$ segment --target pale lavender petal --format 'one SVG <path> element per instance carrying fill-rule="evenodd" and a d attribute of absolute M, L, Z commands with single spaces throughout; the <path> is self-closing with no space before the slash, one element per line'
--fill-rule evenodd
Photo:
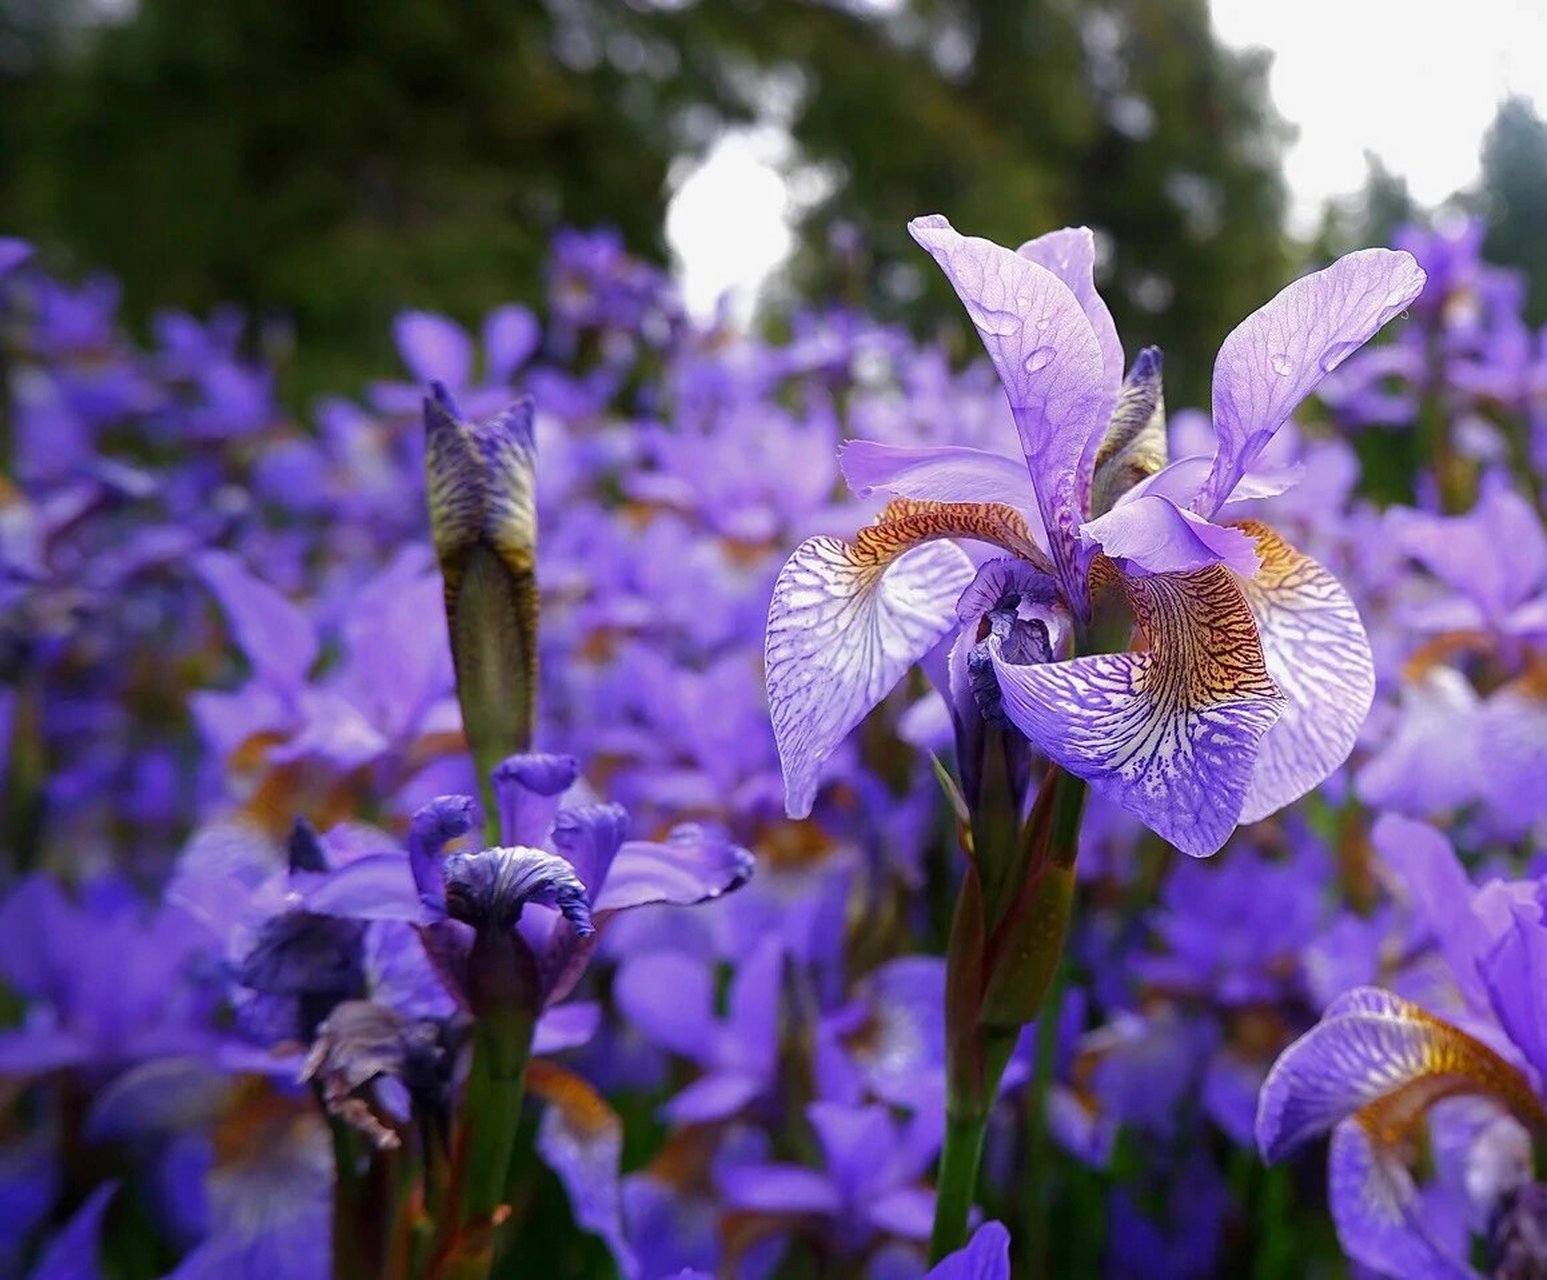
<path fill-rule="evenodd" d="M 936 215 L 911 221 L 910 234 L 936 259 L 962 300 L 995 365 L 1012 408 L 1058 574 L 1071 605 L 1081 613 L 1087 608 L 1086 557 L 1079 549 L 1074 530 L 1084 518 L 1095 435 L 1103 428 L 1117 389 L 1117 378 L 1107 379 L 1101 345 L 1077 299 L 1055 273 L 986 239 L 960 237 L 944 217 Z"/>
<path fill-rule="evenodd" d="M 1180 458 L 1136 484 L 1118 499 L 1119 503 L 1151 494 L 1166 497 L 1180 506 L 1191 508 L 1212 467 L 1213 455 L 1194 454 Z M 1305 473 L 1305 464 L 1294 463 L 1285 465 L 1256 465 L 1245 473 L 1225 500 L 1224 506 L 1277 496 L 1290 490 L 1300 483 Z"/>
<path fill-rule="evenodd" d="M 1010 1238 L 1008 1230 L 998 1221 L 989 1221 L 979 1227 L 965 1247 L 947 1256 L 927 1273 L 926 1280 L 1010 1280 L 1011 1271 L 1009 1258 Z"/>
<path fill-rule="evenodd" d="M 315 631 L 305 612 L 270 585 L 250 573 L 242 563 L 229 553 L 211 550 L 199 555 L 197 562 L 199 573 L 216 597 L 228 619 L 234 641 L 260 676 L 286 689 L 300 689 L 317 658 L 320 649 Z"/>
<path fill-rule="evenodd" d="M 593 1039 L 601 1024 L 602 1008 L 596 1001 L 576 1001 L 562 1004 L 544 1011 L 537 1023 L 534 1034 L 532 1051 L 534 1055 L 552 1055 L 585 1045 Z"/>
<path fill-rule="evenodd" d="M 1463 1263 L 1454 1250 L 1465 1248 L 1465 1225 L 1452 1215 L 1435 1215 L 1436 1204 L 1421 1197 L 1409 1173 L 1392 1152 L 1382 1150 L 1362 1124 L 1350 1118 L 1336 1127 L 1329 1153 L 1329 1201 L 1342 1249 L 1352 1258 L 1382 1274 L 1410 1280 L 1481 1280 L 1477 1273 Z"/>
<path fill-rule="evenodd" d="M 714 898 L 737 889 L 749 879 L 755 866 L 749 851 L 732 843 L 722 832 L 695 824 L 684 824 L 674 828 L 665 841 L 627 841 L 619 849 L 593 906 L 596 912 L 614 911 L 652 903 L 689 905 Z"/>
<path fill-rule="evenodd" d="M 1233 491 L 1239 480 L 1293 410 L 1325 377 L 1419 295 L 1427 278 L 1409 253 L 1383 249 L 1367 249 L 1344 256 L 1329 267 L 1293 282 L 1227 336 L 1215 361 L 1212 400 L 1219 452 L 1194 506 L 1199 513 L 1210 517 Z"/>
<path fill-rule="evenodd" d="M 540 340 L 540 329 L 536 318 L 528 308 L 517 304 L 510 304 L 493 309 L 486 317 L 483 328 L 483 343 L 485 355 L 485 378 L 492 383 L 505 383 L 534 354 Z"/>
<path fill-rule="evenodd" d="M 786 810 L 792 818 L 808 815 L 815 800 L 822 762 L 955 623 L 955 600 L 973 576 L 972 562 L 961 549 L 944 541 L 916 547 L 888 563 L 860 557 L 852 546 L 829 536 L 803 542 L 782 570 L 775 585 L 769 610 L 765 653 L 768 700 L 786 784 Z"/>
<path fill-rule="evenodd" d="M 1426 925 L 1445 956 L 1457 986 L 1473 1009 L 1486 1007 L 1486 996 L 1478 971 L 1485 937 L 1482 925 L 1472 908 L 1474 889 L 1449 840 L 1433 827 L 1394 813 L 1384 813 L 1377 819 L 1371 831 L 1371 841 L 1379 857 L 1400 877 L 1401 886 L 1419 919 Z"/>
<path fill-rule="evenodd" d="M 1254 578 L 1239 585 L 1253 613 L 1267 670 L 1288 701 L 1282 716 L 1263 739 L 1240 821 L 1252 822 L 1269 815 L 1314 788 L 1347 759 L 1373 702 L 1375 687 L 1374 659 L 1357 609 L 1345 588 L 1319 563 L 1295 550 L 1268 527 L 1250 521 L 1238 527 L 1255 540 L 1262 567 Z"/>
<path fill-rule="evenodd" d="M 865 1219 L 877 1230 L 883 1233 L 922 1242 L 930 1238 L 935 1201 L 934 1190 L 923 1187 L 908 1187 L 888 1192 L 866 1202 L 863 1208 Z"/>
<path fill-rule="evenodd" d="M 1017 250 L 1018 254 L 1052 271 L 1071 291 L 1084 312 L 1101 349 L 1103 372 L 1107 384 L 1114 392 L 1123 379 L 1124 354 L 1115 323 L 1109 310 L 1097 291 L 1094 283 L 1095 237 L 1090 229 L 1082 226 L 1058 229 L 1023 243 Z"/>
<path fill-rule="evenodd" d="M 420 311 L 409 311 L 399 315 L 394 323 L 394 335 L 399 354 L 414 380 L 422 384 L 439 381 L 453 388 L 464 388 L 471 379 L 473 352 L 472 340 L 459 324 L 442 315 Z"/>
<path fill-rule="evenodd" d="M 1268 676 L 1252 619 L 1235 577 L 1220 565 L 1194 573 L 1123 580 L 1149 648 L 1142 651 L 1084 657 L 1065 662 L 1023 666 L 1008 664 L 993 643 L 990 647 L 1005 713 L 1043 753 L 1147 824 L 1183 852 L 1199 856 L 1215 852 L 1236 827 L 1260 741 L 1281 713 L 1284 699 Z"/>
<path fill-rule="evenodd" d="M 1334 1002 L 1321 1022 L 1287 1048 L 1271 1069 L 1260 1093 L 1256 1129 L 1258 1146 L 1267 1161 L 1279 1160 L 1295 1147 L 1376 1103 L 1385 1106 L 1392 1118 L 1412 1118 L 1432 1099 L 1462 1091 L 1492 1096 L 1522 1115 L 1540 1115 L 1540 1106 L 1520 1071 L 1475 1039 L 1437 1019 L 1413 1003 L 1379 989 L 1362 987 Z"/>
<path fill-rule="evenodd" d="M 1152 494 L 1121 504 L 1079 528 L 1082 545 L 1101 549 L 1124 574 L 1184 573 L 1220 563 L 1242 577 L 1250 578 L 1257 574 L 1259 560 L 1254 540 L 1238 528 L 1216 525 L 1164 497 Z"/>

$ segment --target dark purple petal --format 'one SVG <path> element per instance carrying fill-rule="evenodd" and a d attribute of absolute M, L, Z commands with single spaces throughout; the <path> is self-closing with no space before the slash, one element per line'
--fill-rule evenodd
<path fill-rule="evenodd" d="M 1493 1009 L 1506 1033 L 1541 1077 L 1547 1081 L 1547 1006 L 1542 994 L 1547 991 L 1547 928 L 1540 903 L 1514 903 L 1511 924 L 1480 962 L 1480 973 Z"/>
<path fill-rule="evenodd" d="M 508 757 L 494 770 L 493 780 L 499 811 L 502 839 L 511 844 L 537 846 L 545 843 L 562 798 L 579 777 L 579 762 L 574 756 L 533 753 Z"/>
<path fill-rule="evenodd" d="M 524 847 L 501 847 L 454 855 L 446 860 L 444 870 L 447 915 L 481 929 L 506 930 L 515 927 L 528 903 L 557 908 L 581 937 L 594 932 L 585 888 L 567 862 L 551 853 Z"/>
<path fill-rule="evenodd" d="M 114 1180 L 101 1184 L 87 1198 L 68 1223 L 50 1243 L 29 1275 L 29 1280 L 99 1280 L 102 1274 L 99 1259 L 102 1220 L 119 1184 Z"/>
<path fill-rule="evenodd" d="M 414 813 L 411 820 L 407 844 L 411 871 L 416 887 L 423 902 L 444 904 L 443 857 L 445 845 L 469 832 L 474 822 L 474 801 L 468 796 L 440 796 Z"/>
<path fill-rule="evenodd" d="M 553 822 L 551 837 L 553 845 L 570 863 L 593 899 L 597 897 L 605 883 L 614 858 L 622 844 L 628 823 L 628 814 L 620 805 L 599 803 L 560 810 Z"/>

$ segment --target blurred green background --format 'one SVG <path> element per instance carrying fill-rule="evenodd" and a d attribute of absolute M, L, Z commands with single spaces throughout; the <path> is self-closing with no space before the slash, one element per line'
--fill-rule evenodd
<path fill-rule="evenodd" d="M 1401 180 L 1373 163 L 1364 193 L 1329 209 L 1312 244 L 1287 241 L 1281 153 L 1290 133 L 1267 99 L 1267 54 L 1229 51 L 1212 36 L 1206 0 L 847 0 L 454 0 L 0 0 L 0 228 L 36 240 L 50 265 L 67 273 L 103 268 L 121 277 L 131 322 L 167 305 L 200 310 L 231 300 L 295 336 L 285 367 L 287 397 L 351 388 L 391 367 L 390 317 L 409 304 L 473 321 L 493 303 L 537 297 L 547 244 L 556 227 L 616 225 L 633 251 L 665 259 L 664 214 L 675 184 L 728 128 L 763 125 L 788 132 L 792 171 L 807 180 L 782 295 L 851 300 L 916 324 L 958 323 L 938 274 L 897 268 L 918 262 L 903 227 L 917 212 L 946 211 L 959 227 L 1012 243 L 1060 224 L 1085 222 L 1106 233 L 1102 284 L 1121 331 L 1166 348 L 1172 403 L 1202 400 L 1217 340 L 1305 260 L 1378 239 L 1416 212 Z M 1456 203 L 1490 218 L 1489 257 L 1530 271 L 1535 320 L 1547 314 L 1547 129 L 1524 99 L 1505 102 L 1486 141 L 1482 184 Z"/>

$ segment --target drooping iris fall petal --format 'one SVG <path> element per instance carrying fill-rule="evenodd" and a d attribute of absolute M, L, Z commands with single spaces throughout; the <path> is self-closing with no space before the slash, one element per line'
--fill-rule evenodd
<path fill-rule="evenodd" d="M 1283 711 L 1284 699 L 1268 673 L 1250 612 L 1236 578 L 1221 565 L 1198 571 L 1121 580 L 1149 648 L 1136 652 L 1094 655 L 1045 665 L 1016 666 L 993 654 L 1004 710 L 1014 724 L 1051 759 L 1130 812 L 1185 853 L 1205 856 L 1221 846 L 1236 824 L 1249 787 L 1258 745 Z"/>
<path fill-rule="evenodd" d="M 1314 788 L 1347 759 L 1374 699 L 1375 673 L 1369 642 L 1354 602 L 1339 581 L 1319 563 L 1297 551 L 1266 525 L 1248 521 L 1235 528 L 1254 539 L 1261 564 L 1255 576 L 1239 584 L 1254 617 L 1267 669 L 1287 700 L 1283 715 L 1264 737 L 1240 821 L 1252 822 L 1271 814 Z"/>
<path fill-rule="evenodd" d="M 778 576 L 770 605 L 765 644 L 766 677 L 771 718 L 785 776 L 787 812 L 798 818 L 809 813 L 816 794 L 820 766 L 843 739 L 956 623 L 956 599 L 973 578 L 973 564 L 962 550 L 940 539 L 965 538 L 990 542 L 1023 556 L 1032 545 L 1023 517 L 1001 504 L 944 504 L 900 500 L 888 505 L 877 522 L 848 541 L 826 536 L 809 539 L 797 549 Z"/>

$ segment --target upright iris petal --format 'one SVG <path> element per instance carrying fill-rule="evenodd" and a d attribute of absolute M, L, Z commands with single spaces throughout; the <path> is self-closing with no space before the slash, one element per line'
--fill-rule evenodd
<path fill-rule="evenodd" d="M 935 258 L 959 295 L 994 364 L 1010 402 L 1060 581 L 1072 608 L 1082 615 L 1089 606 L 1084 574 L 1090 555 L 1080 549 L 1074 532 L 1084 518 L 1095 438 L 1116 399 L 1120 371 L 1108 370 L 1101 345 L 1082 306 L 1066 283 L 1044 266 L 981 238 L 961 236 L 939 215 L 915 219 L 908 228 L 916 240 Z"/>
<path fill-rule="evenodd" d="M 1327 268 L 1293 282 L 1230 333 L 1221 346 L 1214 368 L 1212 403 L 1219 450 L 1193 507 L 1209 517 L 1226 501 L 1250 465 L 1294 409 L 1334 369 L 1419 296 L 1427 277 L 1409 253 L 1384 249 L 1368 249 L 1347 255 Z"/>

